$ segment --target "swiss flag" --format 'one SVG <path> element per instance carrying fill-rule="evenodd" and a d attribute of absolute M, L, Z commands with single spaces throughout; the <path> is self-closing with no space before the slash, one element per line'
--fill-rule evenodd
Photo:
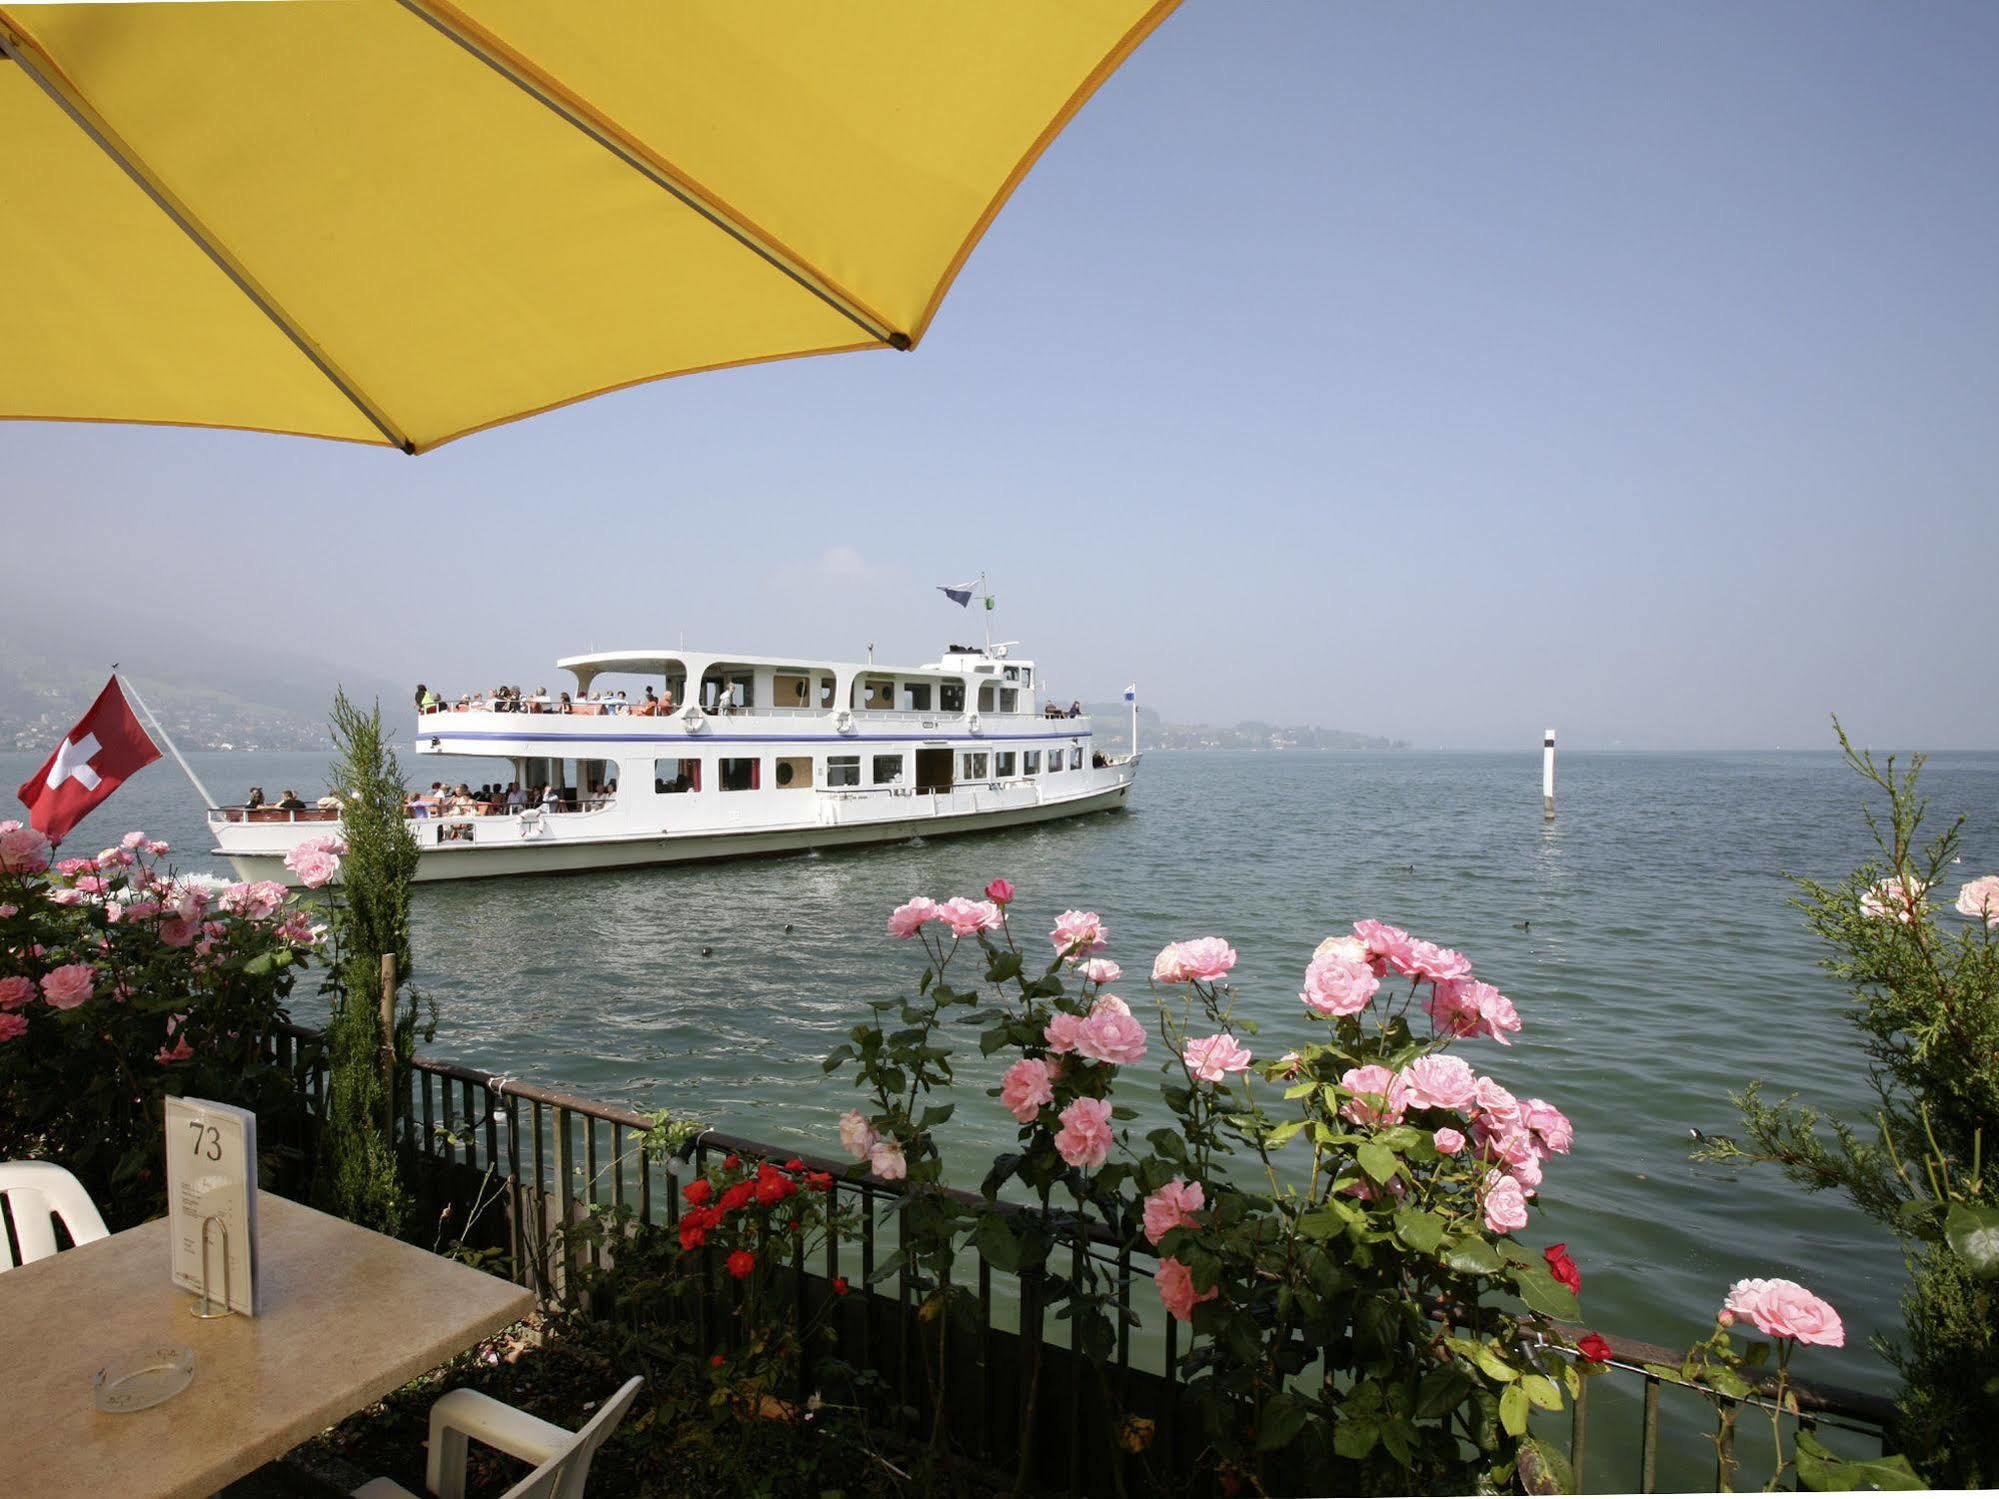
<path fill-rule="evenodd" d="M 115 674 L 85 715 L 40 769 L 18 789 L 19 800 L 28 808 L 30 823 L 56 844 L 95 807 L 111 795 L 131 774 L 160 758 L 160 752 L 132 714 Z"/>

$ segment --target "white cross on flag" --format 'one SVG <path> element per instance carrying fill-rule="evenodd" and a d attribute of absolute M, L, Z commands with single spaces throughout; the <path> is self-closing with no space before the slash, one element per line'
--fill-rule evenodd
<path fill-rule="evenodd" d="M 114 675 L 82 719 L 37 772 L 19 787 L 18 796 L 28 809 L 30 824 L 57 843 L 97 805 L 110 796 L 127 777 L 159 758 L 161 754 L 132 713 Z"/>

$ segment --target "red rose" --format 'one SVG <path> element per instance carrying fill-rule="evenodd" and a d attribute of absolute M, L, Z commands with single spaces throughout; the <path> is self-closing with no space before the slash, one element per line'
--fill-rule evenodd
<path fill-rule="evenodd" d="M 729 1274 L 739 1280 L 749 1276 L 755 1268 L 756 1260 L 754 1254 L 746 1250 L 737 1250 L 730 1255 L 726 1263 Z"/>
<path fill-rule="evenodd" d="M 710 1360 L 710 1367 L 715 1368 L 719 1368 L 723 1366 L 725 1361 L 724 1356 L 720 1354 L 714 1354 Z"/>
<path fill-rule="evenodd" d="M 755 1187 L 750 1182 L 739 1182 L 727 1188 L 722 1194 L 719 1204 L 720 1211 L 725 1214 L 739 1210 L 751 1201 L 755 1193 Z"/>
<path fill-rule="evenodd" d="M 784 1163 L 783 1170 L 796 1173 L 804 1171 L 805 1165 L 802 1159 L 794 1157 Z"/>
<path fill-rule="evenodd" d="M 683 1190 L 683 1196 L 689 1203 L 697 1206 L 707 1203 L 713 1195 L 713 1188 L 706 1178 L 697 1178 L 689 1183 Z"/>
<path fill-rule="evenodd" d="M 813 1190 L 823 1192 L 830 1191 L 833 1183 L 833 1178 L 830 1173 L 820 1172 L 813 1172 L 808 1175 L 807 1183 Z"/>
<path fill-rule="evenodd" d="M 689 1252 L 705 1245 L 707 1234 L 706 1227 L 691 1219 L 683 1219 L 679 1227 L 679 1241 L 683 1252 Z"/>
<path fill-rule="evenodd" d="M 1554 1278 L 1573 1293 L 1580 1293 L 1581 1278 L 1579 1270 L 1567 1252 L 1565 1244 L 1555 1244 L 1544 1249 L 1544 1257 Z"/>
<path fill-rule="evenodd" d="M 833 1291 L 838 1296 L 846 1296 L 849 1292 L 849 1283 L 845 1277 L 835 1277 L 832 1282 Z"/>
<path fill-rule="evenodd" d="M 1002 907 L 1008 904 L 1014 899 L 1015 889 L 1009 880 L 998 878 L 989 883 L 985 890 L 986 897 Z"/>
<path fill-rule="evenodd" d="M 739 1156 L 733 1153 L 726 1156 L 723 1163 L 725 1169 L 733 1170 L 740 1167 L 741 1161 Z"/>
<path fill-rule="evenodd" d="M 1577 1350 L 1584 1358 L 1597 1363 L 1606 1363 L 1613 1359 L 1614 1351 L 1608 1341 L 1599 1334 L 1591 1332 L 1578 1341 Z"/>

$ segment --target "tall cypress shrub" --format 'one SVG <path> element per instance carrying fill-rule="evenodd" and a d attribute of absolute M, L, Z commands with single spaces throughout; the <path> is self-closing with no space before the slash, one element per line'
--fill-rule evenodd
<path fill-rule="evenodd" d="M 399 1173 L 382 1070 L 381 976 L 383 955 L 394 955 L 399 990 L 410 971 L 409 910 L 419 851 L 404 818 L 405 786 L 377 704 L 364 712 L 339 690 L 332 709 L 331 729 L 338 755 L 329 788 L 342 799 L 342 834 L 347 847 L 332 915 L 338 951 L 331 979 L 333 1011 L 327 1034 L 329 1072 L 321 1143 L 320 1196 L 326 1207 L 348 1219 L 393 1235 L 402 1227 L 408 1201 Z M 400 1060 L 408 1060 L 414 1013 L 391 1036 Z"/>

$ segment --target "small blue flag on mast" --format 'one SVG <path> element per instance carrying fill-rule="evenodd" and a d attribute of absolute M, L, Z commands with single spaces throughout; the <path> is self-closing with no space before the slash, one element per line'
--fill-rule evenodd
<path fill-rule="evenodd" d="M 1135 683 L 1127 686 L 1123 694 L 1125 702 L 1135 702 L 1136 692 Z"/>
<path fill-rule="evenodd" d="M 968 608 L 977 586 L 977 581 L 954 587 L 941 585 L 938 589 L 959 606 Z"/>

